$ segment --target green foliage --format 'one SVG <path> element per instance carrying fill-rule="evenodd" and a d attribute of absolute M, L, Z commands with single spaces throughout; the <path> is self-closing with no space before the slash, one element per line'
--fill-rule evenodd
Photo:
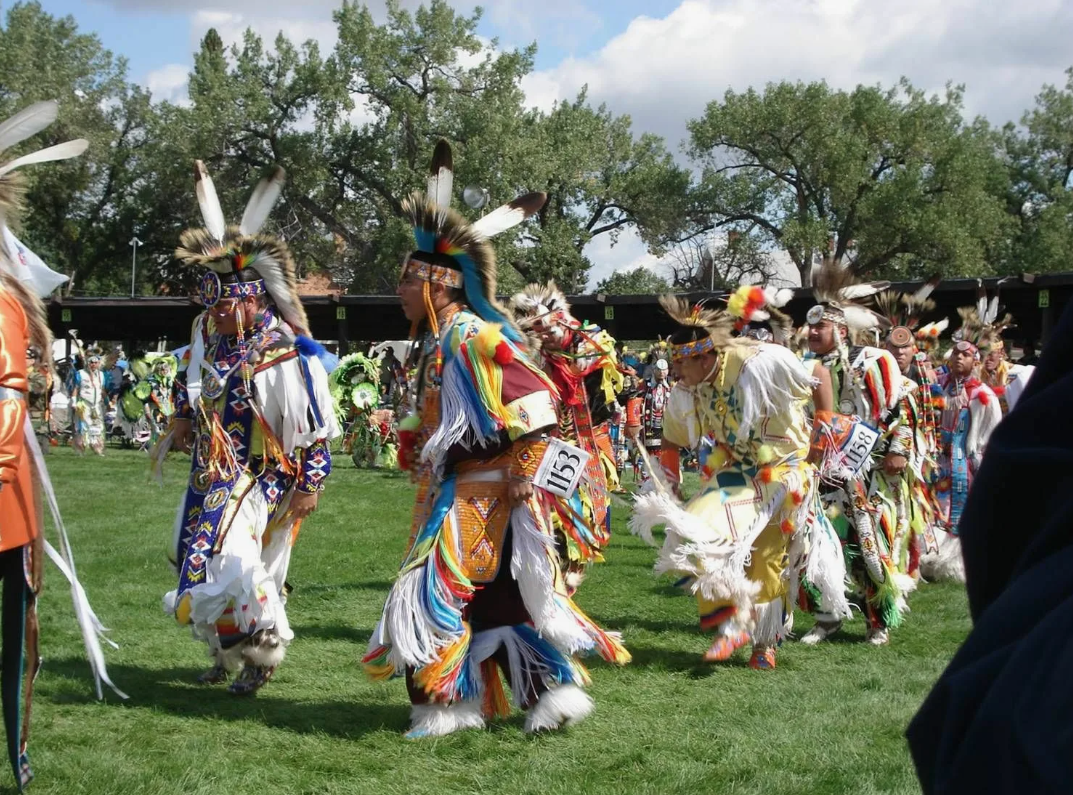
<path fill-rule="evenodd" d="M 761 91 L 729 92 L 689 124 L 688 148 L 698 171 L 679 166 L 662 138 L 635 132 L 630 118 L 589 102 L 586 90 L 545 112 L 526 107 L 520 81 L 532 70 L 536 45 L 507 51 L 476 36 L 480 13 L 461 14 L 441 0 L 417 8 L 392 0 L 379 24 L 365 7 L 348 0 L 334 13 L 338 41 L 330 53 L 280 34 L 269 43 L 250 31 L 230 48 L 210 29 L 194 57 L 186 102 L 159 102 L 128 80 L 126 64 L 68 18 L 52 17 L 36 2 L 13 4 L 0 31 L 0 113 L 9 114 L 35 100 L 60 98 L 60 122 L 29 143 L 38 146 L 77 136 L 90 138 L 90 151 L 77 160 L 27 171 L 29 212 L 20 233 L 52 266 L 73 276 L 69 290 L 119 294 L 129 289 L 130 237 L 139 236 L 139 292 L 186 292 L 194 276 L 179 270 L 172 256 L 181 229 L 200 222 L 192 187 L 192 161 L 206 161 L 229 217 L 237 219 L 255 182 L 275 164 L 288 170 L 288 184 L 268 226 L 292 244 L 301 273 L 329 271 L 338 285 L 352 292 L 391 292 L 411 238 L 399 212 L 403 198 L 424 186 L 431 150 L 442 137 L 455 152 L 457 208 L 473 218 L 527 191 L 545 191 L 549 201 L 536 218 L 496 241 L 502 292 L 512 292 L 528 282 L 555 279 L 567 292 L 584 292 L 591 266 L 583 251 L 593 239 L 633 230 L 655 255 L 671 255 L 675 284 L 682 288 L 768 277 L 780 252 L 786 250 L 803 279 L 824 258 L 851 264 L 863 276 L 963 275 L 1068 269 L 1073 256 L 1073 200 L 1069 184 L 1073 148 L 1073 71 L 1064 87 L 1045 86 L 1021 126 L 994 130 L 983 119 L 965 120 L 960 86 L 931 97 L 906 82 L 836 91 L 823 82 L 770 84 Z M 491 206 L 476 210 L 463 206 L 460 193 L 467 184 L 487 190 Z"/>
<path fill-rule="evenodd" d="M 692 155 L 704 166 L 699 206 L 707 211 L 707 226 L 755 229 L 789 253 L 806 285 L 813 264 L 822 258 L 851 263 L 862 275 L 911 277 L 937 269 L 949 275 L 989 271 L 989 253 L 1001 243 L 1008 222 L 993 177 L 1002 170 L 985 123 L 963 123 L 961 89 L 948 87 L 944 98 L 929 97 L 903 80 L 893 89 L 859 86 L 851 92 L 831 90 L 825 82 L 769 84 L 764 91 L 727 92 L 722 102 L 711 102 L 702 117 L 689 123 Z"/>
<path fill-rule="evenodd" d="M 141 792 L 147 795 L 208 795 L 220 792 L 441 795 L 446 792 L 575 795 L 628 792 L 679 795 L 724 792 L 771 795 L 919 792 L 903 736 L 904 728 L 970 628 L 963 586 L 922 584 L 912 596 L 912 614 L 883 650 L 864 643 L 864 622 L 858 615 L 835 640 L 815 647 L 783 643 L 775 672 L 751 671 L 745 650 L 724 666 L 699 664 L 710 639 L 698 630 L 694 600 L 650 571 L 656 552 L 626 532 L 627 511 L 616 503 L 607 562 L 593 567 L 578 595 L 579 605 L 605 628 L 622 631 L 634 661 L 621 669 L 589 660 L 596 709 L 590 719 L 564 732 L 536 738 L 524 736 L 520 712 L 483 730 L 420 742 L 404 740 L 409 708 L 403 681 L 368 681 L 358 665 L 405 550 L 415 490 L 405 475 L 357 470 L 341 455 L 316 513 L 301 527 L 288 578 L 294 587 L 286 608 L 296 636 L 275 678 L 253 698 L 240 698 L 192 682 L 209 664 L 202 646 L 160 609 L 160 595 L 176 586 L 167 558 L 175 509 L 189 471 L 187 457 L 170 456 L 164 488 L 146 484 L 146 457 L 133 451 L 109 450 L 106 459 L 76 458 L 68 447 L 47 456 L 83 582 L 96 611 L 120 647 L 105 649 L 110 674 L 131 699 L 96 701 L 66 585 L 47 561 L 40 609 L 43 667 L 37 680 L 29 749 L 36 794 Z M 799 613 L 793 630 L 804 633 L 812 621 Z"/>
<path fill-rule="evenodd" d="M 1036 99 L 1036 106 L 1022 117 L 1023 132 L 1010 124 L 1002 132 L 1002 141 L 1010 180 L 1006 208 L 1018 225 L 1011 242 L 1008 261 L 1011 270 L 1030 272 L 1065 271 L 1073 267 L 1073 191 L 1069 182 L 1073 171 L 1073 68 L 1070 68 L 1064 88 L 1045 85 Z"/>
<path fill-rule="evenodd" d="M 672 288 L 667 280 L 645 267 L 640 266 L 632 270 L 616 272 L 599 282 L 593 292 L 598 293 L 621 295 L 647 295 L 667 293 Z"/>

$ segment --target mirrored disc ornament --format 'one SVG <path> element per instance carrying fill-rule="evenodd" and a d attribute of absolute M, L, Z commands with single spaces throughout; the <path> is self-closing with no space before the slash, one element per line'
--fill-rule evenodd
<path fill-rule="evenodd" d="M 220 299 L 222 290 L 221 283 L 218 274 L 210 270 L 203 275 L 199 286 L 200 297 L 203 304 L 206 308 L 210 308 L 216 305 Z"/>
<path fill-rule="evenodd" d="M 808 310 L 806 316 L 806 320 L 809 325 L 815 325 L 821 322 L 823 318 L 824 310 L 823 305 L 817 304 Z"/>

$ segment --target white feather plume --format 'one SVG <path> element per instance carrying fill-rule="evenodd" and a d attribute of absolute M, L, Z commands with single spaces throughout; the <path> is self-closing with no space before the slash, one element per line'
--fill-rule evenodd
<path fill-rule="evenodd" d="M 58 103 L 54 100 L 34 103 L 0 124 L 0 151 L 5 150 L 24 140 L 46 128 L 56 120 L 58 113 Z"/>
<path fill-rule="evenodd" d="M 987 325 L 993 324 L 997 318 L 999 307 L 999 298 L 997 293 L 990 301 L 988 305 L 987 311 L 983 319 L 984 324 Z"/>
<path fill-rule="evenodd" d="M 977 313 L 980 322 L 984 322 L 984 318 L 987 312 L 987 298 L 986 291 L 983 285 L 982 279 L 978 279 Z"/>
<path fill-rule="evenodd" d="M 269 177 L 263 180 L 257 185 L 246 206 L 240 225 L 240 233 L 247 235 L 256 235 L 267 219 L 280 195 L 285 179 L 285 170 L 277 166 Z"/>
<path fill-rule="evenodd" d="M 844 300 L 854 300 L 871 296 L 879 292 L 890 288 L 890 281 L 878 281 L 876 282 L 856 284 L 844 287 L 840 290 L 840 297 Z"/>
<path fill-rule="evenodd" d="M 775 291 L 773 296 L 769 299 L 769 303 L 773 306 L 780 309 L 788 304 L 794 295 L 793 290 L 786 288 L 782 288 Z"/>
<path fill-rule="evenodd" d="M 521 223 L 527 218 L 539 211 L 546 200 L 546 194 L 540 193 L 531 193 L 519 197 L 489 213 L 473 224 L 471 228 L 474 233 L 485 240 L 489 239 Z"/>
<path fill-rule="evenodd" d="M 213 183 L 203 162 L 198 159 L 195 163 L 195 177 L 197 198 L 205 226 L 209 233 L 219 241 L 223 240 L 226 229 L 225 217 Z"/>
<path fill-rule="evenodd" d="M 450 147 L 446 142 L 441 140 L 435 147 L 431 166 L 431 172 L 427 181 L 427 197 L 439 207 L 446 208 L 451 206 L 453 195 L 453 165 Z"/>
<path fill-rule="evenodd" d="M 88 139 L 76 139 L 61 144 L 55 145 L 15 159 L 0 167 L 0 177 L 20 167 L 31 164 L 69 159 L 82 154 L 88 146 Z"/>

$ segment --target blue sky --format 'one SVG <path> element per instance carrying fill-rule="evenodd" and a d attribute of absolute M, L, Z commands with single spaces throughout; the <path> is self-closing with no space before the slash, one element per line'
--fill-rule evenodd
<path fill-rule="evenodd" d="M 78 21 L 80 29 L 96 32 L 106 47 L 128 59 L 132 79 L 143 80 L 151 72 L 169 64 L 190 63 L 194 33 L 190 14 L 198 5 L 189 3 L 139 2 L 135 0 L 42 0 L 42 6 L 49 13 L 58 16 L 71 15 Z M 485 13 L 479 31 L 483 36 L 522 45 L 540 37 L 536 68 L 543 69 L 553 67 L 568 56 L 585 56 L 597 50 L 609 39 L 624 30 L 632 19 L 643 14 L 660 17 L 669 13 L 679 4 L 671 0 L 605 0 L 585 5 L 570 3 L 580 11 L 574 16 L 567 14 L 554 15 L 535 24 L 513 25 L 493 10 Z M 207 9 L 226 9 L 229 5 L 205 1 L 200 6 Z M 330 11 L 326 11 L 318 17 L 330 20 Z"/>
<path fill-rule="evenodd" d="M 686 122 L 701 115 L 706 104 L 730 89 L 762 88 L 768 81 L 824 79 L 834 87 L 850 89 L 859 84 L 893 85 L 903 75 L 928 92 L 942 92 L 947 83 L 964 84 L 966 116 L 985 115 L 994 125 L 1019 120 L 1044 84 L 1065 84 L 1065 70 L 1073 65 L 1073 3 L 1068 0 L 825 0 L 481 0 L 485 10 L 479 33 L 508 47 L 538 41 L 536 68 L 521 84 L 529 104 L 545 109 L 587 87 L 590 100 L 632 117 L 635 131 L 661 134 L 676 153 L 686 135 Z M 130 60 L 130 78 L 150 87 L 158 99 L 182 100 L 193 51 L 207 27 L 216 27 L 226 43 L 237 40 L 248 25 L 270 39 L 282 27 L 294 40 L 316 39 L 329 49 L 334 38 L 331 14 L 337 0 L 40 0 L 49 14 L 74 16 L 82 30 L 95 31 L 107 47 Z M 606 238 L 587 249 L 597 278 L 618 269 L 657 264 L 637 237 L 627 232 L 614 248 Z M 478 0 L 449 0 L 459 11 L 470 12 Z M 375 16 L 383 17 L 384 0 L 368 0 Z M 415 7 L 420 0 L 401 0 L 405 7 Z"/>

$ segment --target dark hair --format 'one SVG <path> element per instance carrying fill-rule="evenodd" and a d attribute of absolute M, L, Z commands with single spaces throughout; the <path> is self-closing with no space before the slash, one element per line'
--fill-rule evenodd
<path fill-rule="evenodd" d="M 695 326 L 681 326 L 670 335 L 669 342 L 673 345 L 680 345 L 694 342 L 699 339 L 703 339 L 709 336 L 708 330 Z"/>

